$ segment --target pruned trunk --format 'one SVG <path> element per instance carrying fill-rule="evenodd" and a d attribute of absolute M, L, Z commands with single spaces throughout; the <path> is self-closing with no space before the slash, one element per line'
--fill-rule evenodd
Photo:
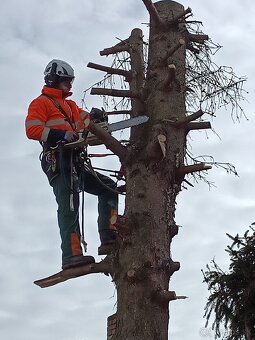
<path fill-rule="evenodd" d="M 145 114 L 150 117 L 150 122 L 143 126 L 134 128 L 131 134 L 132 143 L 126 165 L 127 187 L 125 218 L 125 223 L 128 228 L 129 232 L 124 235 L 120 234 L 120 249 L 114 256 L 114 273 L 113 280 L 116 285 L 117 293 L 116 329 L 109 339 L 116 340 L 146 340 L 150 339 L 161 340 L 168 340 L 169 302 L 174 294 L 165 294 L 169 288 L 169 280 L 174 271 L 179 270 L 179 263 L 172 260 L 170 256 L 170 244 L 176 228 L 174 220 L 176 196 L 180 189 L 181 178 L 177 176 L 177 169 L 183 165 L 185 146 L 186 126 L 177 126 L 166 121 L 179 121 L 185 117 L 185 47 L 183 41 L 183 34 L 178 23 L 166 25 L 162 28 L 152 18 L 151 25 L 149 47 L 149 61 L 145 84 L 143 84 L 144 74 L 137 74 L 137 79 L 141 81 L 130 85 L 131 90 L 139 94 L 139 98 L 132 99 L 132 109 L 133 115 Z M 184 11 L 183 6 L 173 1 L 161 1 L 154 4 L 162 21 L 168 23 Z M 174 65 L 174 76 L 169 74 L 173 68 L 167 65 Z M 136 72 L 143 71 L 138 62 Z"/>

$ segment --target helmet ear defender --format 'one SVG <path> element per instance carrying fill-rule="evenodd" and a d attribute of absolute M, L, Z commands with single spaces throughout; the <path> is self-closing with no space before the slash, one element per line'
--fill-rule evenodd
<path fill-rule="evenodd" d="M 45 82 L 48 86 L 53 87 L 57 85 L 58 83 L 59 77 L 56 73 L 57 67 L 57 63 L 54 62 L 51 67 L 50 73 L 46 75 L 44 79 L 45 79 Z"/>
<path fill-rule="evenodd" d="M 53 59 L 46 67 L 45 71 L 44 72 L 45 77 L 44 78 L 46 85 L 50 87 L 57 87 L 59 83 L 60 78 L 63 77 L 70 78 L 74 79 L 74 72 L 72 67 L 67 63 L 61 60 Z"/>

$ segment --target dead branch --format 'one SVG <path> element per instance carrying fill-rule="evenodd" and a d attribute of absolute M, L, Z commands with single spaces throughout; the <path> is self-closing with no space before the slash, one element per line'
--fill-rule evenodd
<path fill-rule="evenodd" d="M 211 166 L 207 165 L 203 162 L 201 163 L 190 165 L 179 167 L 177 170 L 177 175 L 181 177 L 183 177 L 187 174 L 196 172 L 208 170 L 212 168 Z"/>
<path fill-rule="evenodd" d="M 163 25 L 163 21 L 161 19 L 155 6 L 151 0 L 143 0 L 143 2 L 150 15 L 152 21 L 158 26 L 162 26 Z"/>
<path fill-rule="evenodd" d="M 190 115 L 186 116 L 186 117 L 175 122 L 175 125 L 179 127 L 185 125 L 186 125 L 192 121 L 193 121 L 201 117 L 204 113 L 201 109 L 196 112 Z"/>
<path fill-rule="evenodd" d="M 139 95 L 129 90 L 119 90 L 103 88 L 92 88 L 90 94 L 93 95 L 105 95 L 117 97 L 122 97 L 137 98 L 138 96 Z"/>
<path fill-rule="evenodd" d="M 188 132 L 192 130 L 207 129 L 211 129 L 211 123 L 207 121 L 208 122 L 192 122 L 188 123 L 186 127 L 186 131 Z"/>
<path fill-rule="evenodd" d="M 200 53 L 200 49 L 199 49 L 195 47 L 190 43 L 187 43 L 186 46 L 187 49 L 195 54 L 199 54 Z"/>
<path fill-rule="evenodd" d="M 179 299 L 185 299 L 188 297 L 186 296 L 177 296 L 175 291 L 174 291 L 160 290 L 162 291 L 157 291 L 152 294 L 152 299 L 156 301 L 162 305 L 166 305 L 167 304 L 171 301 Z"/>
<path fill-rule="evenodd" d="M 129 38 L 122 40 L 116 37 L 116 39 L 120 40 L 121 41 L 114 46 L 121 46 L 125 45 L 129 43 Z"/>
<path fill-rule="evenodd" d="M 132 72 L 116 68 L 109 67 L 93 63 L 89 62 L 87 65 L 87 67 L 91 68 L 105 72 L 109 74 L 115 74 L 120 75 L 125 77 L 127 81 L 130 81 L 132 77 Z"/>
<path fill-rule="evenodd" d="M 168 24 L 171 25 L 177 24 L 179 20 L 186 16 L 188 14 L 192 14 L 192 9 L 189 7 L 181 13 L 175 16 Z"/>
<path fill-rule="evenodd" d="M 187 109 L 189 110 L 195 111 L 202 107 L 207 114 L 214 116 L 215 112 L 218 108 L 226 107 L 230 104 L 232 110 L 231 114 L 238 119 L 243 115 L 245 116 L 244 112 L 240 104 L 240 101 L 245 99 L 244 93 L 248 93 L 242 88 L 247 77 L 240 77 L 236 76 L 231 67 L 219 66 L 212 61 L 212 57 L 222 46 L 211 41 L 210 39 L 199 45 L 200 35 L 203 39 L 207 37 L 201 29 L 202 23 L 197 22 L 186 23 L 187 31 L 185 35 L 191 51 L 187 50 L 186 81 L 186 86 L 192 89 L 192 91 L 186 92 L 186 99 Z M 189 40 L 189 35 L 191 36 L 191 40 Z M 194 40 L 194 44 L 192 44 L 192 39 Z"/>
<path fill-rule="evenodd" d="M 108 55 L 117 53 L 126 51 L 129 52 L 130 47 L 128 43 L 128 40 L 127 43 L 121 44 L 120 43 L 112 47 L 104 49 L 105 50 L 100 51 L 100 55 L 103 56 L 108 56 Z"/>
<path fill-rule="evenodd" d="M 200 44 L 204 44 L 205 42 L 205 41 L 209 40 L 209 36 L 205 34 L 196 34 L 188 33 L 187 37 L 189 41 L 194 42 Z"/>
<path fill-rule="evenodd" d="M 97 124 L 95 124 L 91 121 L 88 127 L 88 130 L 104 143 L 107 148 L 108 148 L 115 154 L 120 158 L 121 162 L 123 162 L 124 161 L 127 154 L 127 149 L 117 140 L 113 137 L 104 129 Z"/>

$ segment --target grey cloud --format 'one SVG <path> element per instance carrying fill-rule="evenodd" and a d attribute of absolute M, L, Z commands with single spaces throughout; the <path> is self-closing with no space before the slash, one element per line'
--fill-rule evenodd
<path fill-rule="evenodd" d="M 114 288 L 108 277 L 99 274 L 68 281 L 58 286 L 43 290 L 32 284 L 34 280 L 51 274 L 59 270 L 61 261 L 55 202 L 46 178 L 41 172 L 38 156 L 41 147 L 37 143 L 26 139 L 24 132 L 24 120 L 29 102 L 41 92 L 44 68 L 49 59 L 56 57 L 63 58 L 73 64 L 76 74 L 73 97 L 79 104 L 83 95 L 83 90 L 98 80 L 103 74 L 85 68 L 88 61 L 110 65 L 111 59 L 99 57 L 98 51 L 116 43 L 115 37 L 126 38 L 133 27 L 142 27 L 146 35 L 147 27 L 140 23 L 148 21 L 148 15 L 141 1 L 102 0 L 81 2 L 58 1 L 11 0 L 0 5 L 2 15 L 0 41 L 3 48 L 0 56 L 1 90 L 0 158 L 1 178 L 0 214 L 1 218 L 0 259 L 1 266 L 0 289 L 0 337 L 4 339 L 27 340 L 100 340 L 106 337 L 106 318 L 115 312 L 115 301 Z M 200 183 L 179 194 L 175 221 L 183 226 L 172 243 L 172 255 L 174 260 L 181 262 L 181 270 L 174 275 L 171 281 L 171 289 L 175 289 L 178 294 L 190 296 L 188 300 L 173 302 L 170 307 L 170 335 L 177 340 L 196 340 L 200 338 L 199 331 L 204 325 L 203 310 L 208 292 L 202 281 L 201 269 L 215 256 L 218 263 L 227 269 L 228 258 L 224 251 L 228 241 L 225 234 L 242 233 L 254 219 L 254 133 L 254 74 L 253 59 L 254 51 L 249 45 L 254 33 L 253 21 L 255 6 L 248 1 L 236 2 L 219 0 L 201 5 L 201 1 L 191 0 L 182 4 L 192 7 L 196 19 L 204 21 L 204 31 L 224 47 L 216 59 L 217 63 L 235 67 L 237 74 L 248 76 L 249 103 L 244 103 L 250 121 L 243 120 L 234 125 L 228 111 L 219 111 L 212 124 L 222 140 L 211 133 L 192 134 L 191 144 L 194 155 L 212 154 L 218 161 L 234 162 L 241 178 L 228 175 L 222 170 L 214 169 L 209 172 L 208 179 L 216 183 L 217 187 L 209 190 L 206 184 Z M 90 254 L 96 254 L 99 241 L 96 228 L 97 200 L 86 197 L 86 232 Z M 94 162 L 103 167 L 118 168 L 118 162 L 111 158 Z M 89 107 L 102 105 L 101 99 L 87 95 L 86 100 Z"/>

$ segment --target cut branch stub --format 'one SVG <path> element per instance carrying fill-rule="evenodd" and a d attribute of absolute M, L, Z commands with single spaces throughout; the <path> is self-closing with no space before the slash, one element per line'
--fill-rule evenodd
<path fill-rule="evenodd" d="M 207 129 L 211 129 L 211 123 L 207 121 L 202 121 L 204 122 L 191 122 L 187 124 L 186 128 L 186 132 L 188 132 L 192 130 Z"/>
<path fill-rule="evenodd" d="M 163 156 L 164 159 L 166 156 L 166 141 L 167 139 L 165 135 L 161 134 L 157 136 L 157 139 L 161 149 Z"/>
<path fill-rule="evenodd" d="M 174 124 L 178 127 L 188 124 L 188 123 L 197 119 L 201 117 L 204 113 L 201 109 L 196 112 L 183 118 L 184 119 L 181 119 L 175 122 Z"/>
<path fill-rule="evenodd" d="M 131 283 L 135 283 L 141 281 L 145 278 L 145 274 L 142 270 L 136 269 L 131 268 L 131 269 L 128 270 L 127 275 L 127 280 Z"/>
<path fill-rule="evenodd" d="M 100 55 L 103 56 L 108 56 L 108 55 L 117 53 L 126 51 L 129 52 L 130 47 L 128 43 L 128 40 L 125 40 L 125 43 L 121 44 L 118 44 L 112 47 L 104 49 L 105 50 L 100 51 Z"/>
<path fill-rule="evenodd" d="M 189 7 L 181 13 L 177 15 L 169 22 L 168 23 L 169 25 L 173 25 L 178 23 L 180 19 L 184 18 L 187 14 L 192 14 L 192 9 Z"/>
<path fill-rule="evenodd" d="M 156 302 L 161 305 L 168 305 L 169 302 L 176 299 L 176 295 L 175 291 L 160 290 L 156 290 L 153 294 L 152 292 L 152 300 Z"/>
<path fill-rule="evenodd" d="M 153 294 L 152 292 L 152 299 L 161 305 L 166 305 L 171 301 L 179 299 L 185 299 L 188 297 L 186 296 L 177 296 L 175 291 L 160 290 L 156 290 Z"/>
<path fill-rule="evenodd" d="M 119 97 L 126 97 L 135 98 L 139 97 L 139 95 L 129 90 L 119 90 L 103 88 L 92 88 L 90 94 L 93 95 L 105 95 Z"/>
<path fill-rule="evenodd" d="M 190 165 L 179 167 L 177 170 L 177 174 L 179 177 L 183 177 L 187 174 L 189 173 L 193 173 L 195 172 L 208 170 L 212 168 L 211 166 L 207 165 L 203 162 L 201 163 Z"/>
<path fill-rule="evenodd" d="M 98 64 L 93 63 L 89 62 L 87 65 L 87 67 L 91 68 L 105 72 L 109 74 L 115 74 L 120 75 L 125 77 L 127 81 L 130 81 L 132 78 L 132 72 L 130 71 L 114 68 L 109 67 Z"/>
<path fill-rule="evenodd" d="M 146 147 L 146 151 L 144 155 L 144 158 L 147 159 L 159 160 L 166 157 L 166 144 L 167 140 L 166 136 L 162 134 L 159 134 L 155 136 L 153 140 L 148 143 Z M 161 152 L 161 153 L 159 152 L 160 150 Z"/>
<path fill-rule="evenodd" d="M 177 235 L 179 230 L 179 226 L 176 224 L 174 224 L 170 226 L 170 237 L 172 238 Z"/>
<path fill-rule="evenodd" d="M 189 41 L 194 42 L 200 44 L 204 44 L 205 42 L 205 41 L 209 40 L 209 36 L 204 34 L 194 34 L 188 33 L 187 37 Z"/>
<path fill-rule="evenodd" d="M 169 274 L 170 276 L 173 275 L 174 272 L 179 270 L 180 268 L 180 262 L 176 261 L 172 261 L 172 259 L 169 263 Z"/>

